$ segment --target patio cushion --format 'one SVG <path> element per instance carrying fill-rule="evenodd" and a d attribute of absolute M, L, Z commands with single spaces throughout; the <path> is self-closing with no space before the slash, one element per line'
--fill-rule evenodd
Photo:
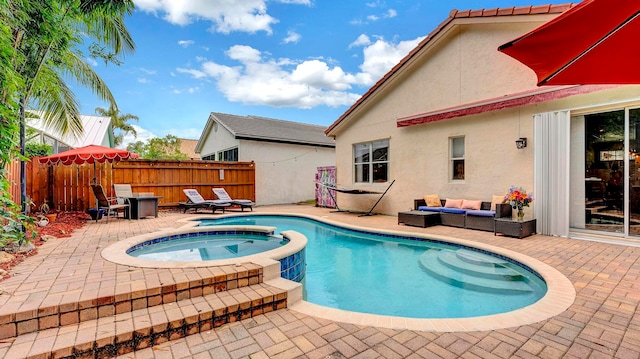
<path fill-rule="evenodd" d="M 445 203 L 444 207 L 449 208 L 461 208 L 462 206 L 463 199 L 453 199 L 447 198 L 445 202 Z"/>
<path fill-rule="evenodd" d="M 438 195 L 437 194 L 434 194 L 430 195 L 425 195 L 424 198 L 426 205 L 430 207 L 440 207 L 442 206 L 441 201 Z"/>
<path fill-rule="evenodd" d="M 468 211 L 467 210 L 458 208 L 442 208 L 441 212 L 444 213 L 463 214 L 464 214 Z"/>
<path fill-rule="evenodd" d="M 468 200 L 464 199 L 461 206 L 462 209 L 476 210 L 480 210 L 481 209 L 482 201 L 480 200 Z"/>
<path fill-rule="evenodd" d="M 434 207 L 424 206 L 420 206 L 419 205 L 418 210 L 422 211 L 439 212 L 444 208 L 442 207 Z"/>
<path fill-rule="evenodd" d="M 475 216 L 490 217 L 494 217 L 495 213 L 495 211 L 481 210 L 469 210 L 465 213 L 469 216 Z"/>

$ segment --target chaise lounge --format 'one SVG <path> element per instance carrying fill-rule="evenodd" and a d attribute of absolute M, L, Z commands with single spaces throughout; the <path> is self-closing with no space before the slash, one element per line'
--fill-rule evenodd
<path fill-rule="evenodd" d="M 252 207 L 256 204 L 250 200 L 246 199 L 232 199 L 229 195 L 224 188 L 212 188 L 213 192 L 220 201 L 225 201 L 233 205 L 241 206 L 240 207 L 243 212 L 245 208 L 249 208 L 252 212 Z"/>
<path fill-rule="evenodd" d="M 188 200 L 185 202 L 180 202 L 178 205 L 184 209 L 184 214 L 189 209 L 193 209 L 195 213 L 200 208 L 211 209 L 213 214 L 217 209 L 221 209 L 224 214 L 225 208 L 231 205 L 228 201 L 216 200 L 205 200 L 201 195 L 196 189 L 183 189 L 183 191 Z"/>

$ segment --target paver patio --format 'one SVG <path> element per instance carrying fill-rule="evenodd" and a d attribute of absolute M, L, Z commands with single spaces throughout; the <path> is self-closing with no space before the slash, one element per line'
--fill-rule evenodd
<path fill-rule="evenodd" d="M 70 237 L 49 241 L 39 249 L 39 254 L 26 260 L 12 270 L 14 277 L 0 283 L 0 334 L 5 338 L 0 343 L 0 357 L 13 358 L 74 355 L 71 351 L 56 350 L 90 337 L 98 341 L 112 340 L 122 326 L 141 326 L 138 311 L 144 311 L 150 325 L 170 327 L 179 318 L 198 318 L 212 306 L 219 309 L 202 295 L 222 279 L 230 293 L 211 293 L 228 308 L 230 298 L 236 298 L 233 305 L 242 306 L 244 302 L 238 298 L 247 297 L 250 303 L 260 303 L 248 317 L 240 316 L 235 321 L 216 327 L 203 327 L 195 334 L 187 329 L 157 339 L 147 348 L 120 354 L 119 358 L 451 358 L 640 358 L 640 247 L 535 235 L 522 240 L 498 236 L 485 232 L 438 226 L 423 229 L 398 225 L 394 216 L 377 216 L 365 217 L 302 205 L 256 207 L 256 212 L 304 213 L 358 226 L 451 236 L 498 246 L 531 256 L 557 269 L 571 280 L 577 292 L 575 303 L 561 315 L 530 325 L 490 331 L 455 333 L 440 333 L 390 329 L 353 325 L 317 318 L 279 307 L 275 304 L 283 296 L 266 284 L 258 290 L 255 286 L 243 287 L 240 274 L 246 272 L 247 283 L 261 274 L 256 268 L 247 267 L 240 273 L 223 269 L 142 269 L 113 264 L 102 259 L 99 252 L 111 243 L 135 235 L 183 226 L 178 220 L 195 216 L 176 212 L 162 212 L 159 218 L 89 222 Z M 26 318 L 19 327 L 2 325 L 12 319 L 9 313 Z M 143 308 L 140 300 L 146 294 L 145 304 L 159 304 Z M 10 330 L 25 334 L 14 337 Z M 100 355 L 107 357 L 112 354 L 104 350 Z M 124 319 L 132 316 L 133 322 Z"/>

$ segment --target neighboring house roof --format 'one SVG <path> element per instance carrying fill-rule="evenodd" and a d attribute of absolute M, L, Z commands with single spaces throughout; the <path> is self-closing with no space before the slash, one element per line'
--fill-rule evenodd
<path fill-rule="evenodd" d="M 327 137 L 324 133 L 325 127 L 316 125 L 302 123 L 268 118 L 256 116 L 240 116 L 236 115 L 212 112 L 209 117 L 207 124 L 194 151 L 200 152 L 205 140 L 216 122 L 228 130 L 237 139 L 285 143 L 292 144 L 321 146 L 322 147 L 335 147 L 334 139 Z"/>
<path fill-rule="evenodd" d="M 355 110 L 372 96 L 381 86 L 394 77 L 406 64 L 410 62 L 442 32 L 447 28 L 450 27 L 455 20 L 460 19 L 496 17 L 526 15 L 558 14 L 563 12 L 574 6 L 573 2 L 568 4 L 552 5 L 526 6 L 516 7 L 485 9 L 459 11 L 455 9 L 450 12 L 449 17 L 442 22 L 397 64 L 380 79 L 332 124 L 326 128 L 325 132 L 329 137 L 333 130 L 349 117 Z"/>
<path fill-rule="evenodd" d="M 80 115 L 81 122 L 84 130 L 82 135 L 78 138 L 70 134 L 62 135 L 57 131 L 44 125 L 43 121 L 39 118 L 27 118 L 26 121 L 27 126 L 31 127 L 68 145 L 73 148 L 83 147 L 92 144 L 113 147 L 113 141 L 111 137 L 111 118 L 102 116 L 92 115 Z M 31 114 L 40 115 L 41 113 L 37 111 L 29 111 Z"/>
<path fill-rule="evenodd" d="M 201 156 L 195 152 L 195 149 L 198 143 L 198 140 L 188 139 L 182 139 L 181 137 L 180 141 L 181 141 L 180 151 L 185 154 L 191 159 L 201 159 Z"/>

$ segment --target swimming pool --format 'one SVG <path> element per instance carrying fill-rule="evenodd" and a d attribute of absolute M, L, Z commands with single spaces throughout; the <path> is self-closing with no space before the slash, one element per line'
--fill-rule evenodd
<path fill-rule="evenodd" d="M 306 301 L 320 305 L 349 311 L 415 318 L 466 318 L 507 312 L 531 305 L 544 296 L 547 288 L 541 277 L 508 257 L 491 255 L 487 252 L 470 247 L 403 235 L 380 234 L 343 228 L 304 217 L 289 215 L 267 215 L 253 214 L 201 220 L 201 225 L 259 225 L 276 227 L 277 231 L 290 230 L 302 233 L 308 240 L 306 253 L 307 267 L 303 296 Z"/>

